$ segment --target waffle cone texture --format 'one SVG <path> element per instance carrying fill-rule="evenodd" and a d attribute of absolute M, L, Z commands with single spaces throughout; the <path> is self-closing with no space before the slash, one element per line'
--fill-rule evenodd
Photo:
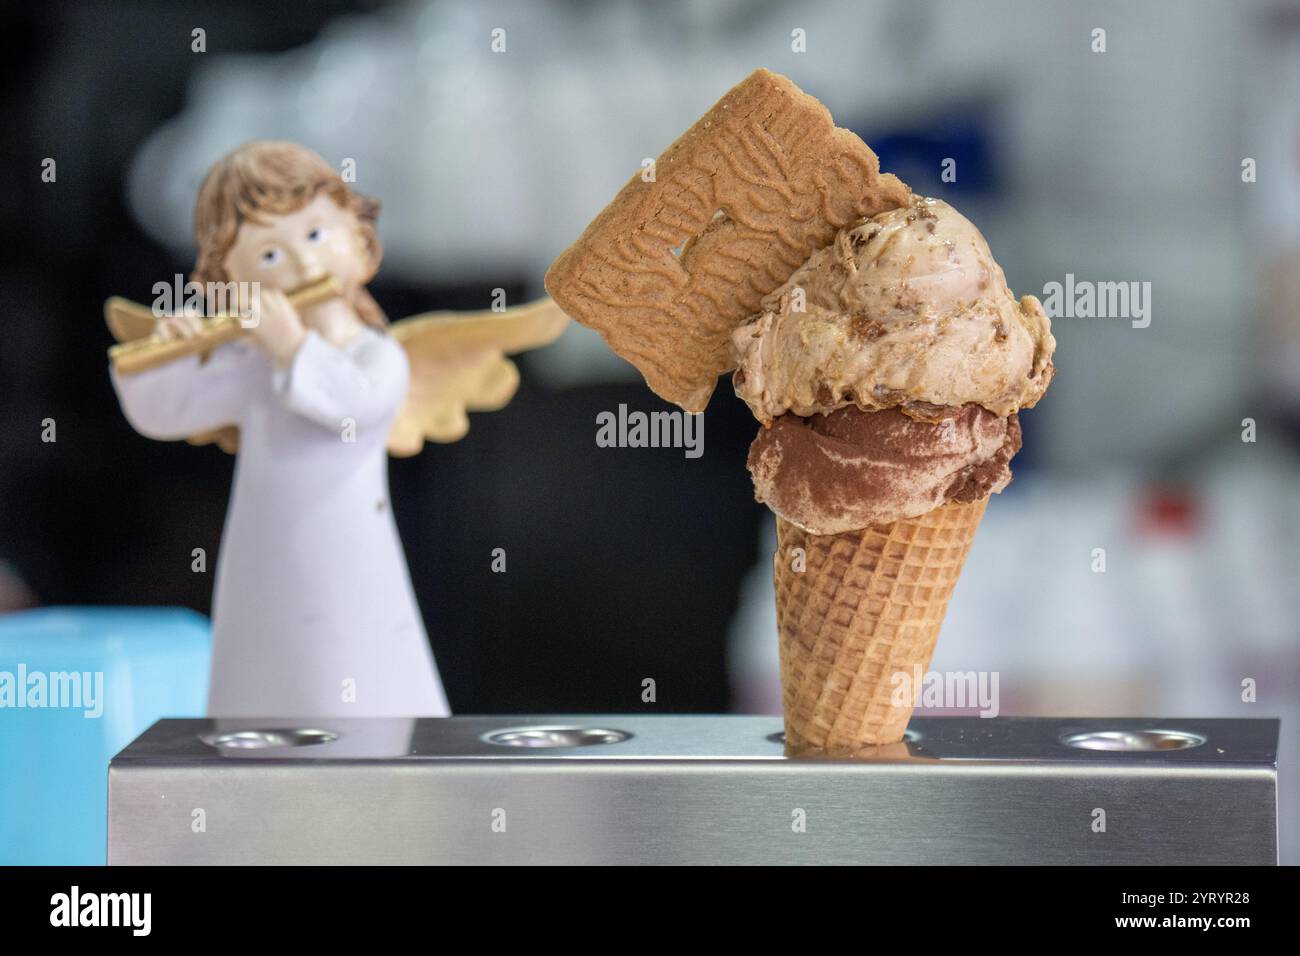
<path fill-rule="evenodd" d="M 818 753 L 841 756 L 902 740 L 913 709 L 916 675 L 927 671 L 948 602 L 989 499 L 969 503 L 950 503 L 916 518 L 842 534 L 812 535 L 777 516 L 778 543 L 774 568 L 786 745 L 791 754 Z"/>

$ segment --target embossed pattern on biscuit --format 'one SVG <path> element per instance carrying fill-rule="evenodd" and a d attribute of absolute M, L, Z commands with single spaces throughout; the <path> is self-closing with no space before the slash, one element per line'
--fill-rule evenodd
<path fill-rule="evenodd" d="M 758 309 L 761 299 L 786 281 L 813 251 L 829 243 L 843 225 L 910 202 L 910 190 L 892 175 L 880 174 L 877 156 L 853 132 L 835 127 L 827 109 L 785 77 L 760 69 L 732 89 L 658 158 L 653 182 L 637 173 L 547 272 L 546 290 L 572 318 L 599 331 L 613 350 L 638 368 L 652 391 L 690 411 L 703 411 L 720 375 L 730 369 L 730 331 Z"/>

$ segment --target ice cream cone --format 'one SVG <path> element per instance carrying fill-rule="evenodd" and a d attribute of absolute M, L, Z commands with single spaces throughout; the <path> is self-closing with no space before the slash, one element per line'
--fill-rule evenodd
<path fill-rule="evenodd" d="M 989 497 L 1011 481 L 1010 461 L 1020 447 L 1019 411 L 1038 402 L 1053 377 L 1055 341 L 1046 311 L 1034 296 L 1015 297 L 979 229 L 944 201 L 918 195 L 880 168 L 875 154 L 787 78 L 760 69 L 724 96 L 655 161 L 655 177 L 634 176 L 547 272 L 546 287 L 564 312 L 600 333 L 614 351 L 639 369 L 654 392 L 692 413 L 706 407 L 720 373 L 734 368 L 733 388 L 763 426 L 747 458 L 757 497 L 777 514 L 776 593 L 787 747 L 793 753 L 851 754 L 901 742 L 951 594 Z"/>
<path fill-rule="evenodd" d="M 987 497 L 971 503 L 952 502 L 918 517 L 854 532 L 815 536 L 777 516 L 778 545 L 774 563 L 786 744 L 791 754 L 850 755 L 866 748 L 900 742 L 912 713 L 917 676 L 927 670 L 949 599 L 987 504 Z"/>

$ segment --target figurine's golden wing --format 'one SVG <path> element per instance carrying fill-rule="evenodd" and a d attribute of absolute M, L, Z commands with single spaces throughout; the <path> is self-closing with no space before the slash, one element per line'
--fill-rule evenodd
<path fill-rule="evenodd" d="M 442 443 L 454 442 L 465 436 L 469 427 L 467 411 L 490 411 L 502 408 L 513 396 L 519 383 L 518 369 L 506 356 L 542 346 L 558 339 L 569 319 L 549 297 L 503 311 L 435 312 L 411 317 L 392 324 L 389 331 L 408 353 L 411 375 L 407 398 L 391 430 L 387 448 L 394 457 L 417 455 L 426 440 Z"/>
<path fill-rule="evenodd" d="M 146 338 L 155 332 L 157 318 L 149 308 L 119 296 L 114 296 L 105 301 L 104 308 L 104 315 L 106 323 L 115 340 L 120 343 L 131 342 Z"/>

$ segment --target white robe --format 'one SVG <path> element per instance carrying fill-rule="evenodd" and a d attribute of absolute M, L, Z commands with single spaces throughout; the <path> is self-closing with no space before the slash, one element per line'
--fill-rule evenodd
<path fill-rule="evenodd" d="M 276 371 L 264 353 L 249 341 L 218 348 L 204 365 L 192 357 L 134 376 L 112 378 L 126 417 L 138 432 L 153 439 L 174 440 L 227 425 L 240 427 L 234 482 L 217 563 L 213 608 L 213 658 L 208 710 L 210 716 L 298 717 L 447 715 L 449 710 L 416 603 L 388 498 L 386 438 L 407 391 L 409 370 L 404 349 L 389 336 L 367 328 L 343 348 L 333 347 L 311 331 L 288 369 Z"/>

